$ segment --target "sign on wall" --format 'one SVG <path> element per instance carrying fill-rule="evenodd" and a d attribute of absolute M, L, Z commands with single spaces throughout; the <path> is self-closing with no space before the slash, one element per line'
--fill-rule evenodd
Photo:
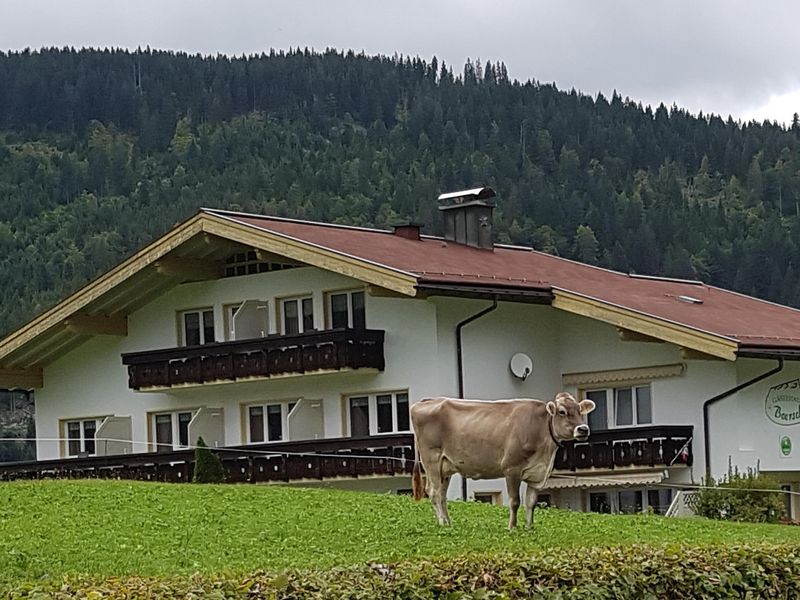
<path fill-rule="evenodd" d="M 788 426 L 800 423 L 800 378 L 771 387 L 766 397 L 765 406 L 766 414 L 769 419 L 778 424 Z"/>

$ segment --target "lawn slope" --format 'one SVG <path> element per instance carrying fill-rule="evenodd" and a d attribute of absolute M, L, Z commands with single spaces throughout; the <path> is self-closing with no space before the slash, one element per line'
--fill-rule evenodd
<path fill-rule="evenodd" d="M 529 553 L 552 549 L 607 548 L 646 544 L 659 549 L 675 543 L 683 546 L 761 544 L 800 545 L 800 527 L 721 523 L 698 519 L 670 519 L 654 516 L 617 516 L 576 513 L 550 509 L 537 511 L 535 531 L 506 531 L 507 510 L 478 503 L 451 503 L 452 528 L 436 526 L 428 501 L 414 502 L 410 497 L 270 486 L 164 484 L 116 481 L 46 481 L 0 483 L 0 583 L 81 574 L 92 577 L 187 575 L 320 568 L 432 558 L 449 559 L 472 553 Z"/>

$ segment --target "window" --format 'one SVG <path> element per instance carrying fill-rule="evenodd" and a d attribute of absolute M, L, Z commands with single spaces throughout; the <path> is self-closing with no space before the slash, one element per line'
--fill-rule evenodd
<path fill-rule="evenodd" d="M 95 455 L 96 451 L 95 437 L 100 419 L 84 419 L 64 422 L 67 440 L 67 456 Z"/>
<path fill-rule="evenodd" d="M 288 439 L 288 417 L 297 402 L 293 401 L 252 405 L 246 406 L 247 434 L 247 443 L 253 443 L 276 442 Z"/>
<path fill-rule="evenodd" d="M 299 298 L 287 298 L 280 301 L 281 310 L 281 332 L 285 335 L 291 335 L 314 330 L 313 300 L 311 296 Z"/>
<path fill-rule="evenodd" d="M 598 390 L 590 390 L 585 392 L 585 397 L 595 402 L 596 408 L 588 417 L 588 424 L 593 431 L 605 430 L 611 427 L 624 427 L 648 424 L 652 423 L 652 402 L 650 385 L 641 385 Z"/>
<path fill-rule="evenodd" d="M 187 448 L 197 440 L 190 440 L 189 431 L 189 425 L 194 415 L 194 411 L 176 411 L 172 412 L 165 412 L 153 414 L 151 424 L 153 432 L 154 451 L 159 452 L 169 452 L 183 448 Z"/>
<path fill-rule="evenodd" d="M 612 511 L 608 493 L 604 492 L 589 493 L 589 511 L 597 513 L 611 513 Z"/>
<path fill-rule="evenodd" d="M 589 492 L 589 510 L 593 512 L 606 513 L 641 513 L 646 507 L 659 514 L 665 514 L 672 500 L 672 489 L 639 489 L 628 489 L 593 492 Z"/>
<path fill-rule="evenodd" d="M 346 291 L 344 292 L 329 293 L 327 297 L 327 311 L 328 327 L 334 329 L 347 327 L 357 329 L 366 329 L 365 304 L 365 295 L 364 291 Z"/>
<path fill-rule="evenodd" d="M 186 311 L 180 313 L 180 323 L 183 345 L 190 346 L 212 343 L 215 341 L 213 308 Z"/>
<path fill-rule="evenodd" d="M 476 502 L 486 503 L 494 505 L 502 505 L 502 494 L 499 492 L 475 492 L 473 497 Z"/>
<path fill-rule="evenodd" d="M 408 392 L 388 392 L 372 395 L 360 395 L 347 398 L 347 407 L 350 436 L 355 437 L 410 431 L 409 408 Z"/>
<path fill-rule="evenodd" d="M 643 508 L 642 499 L 643 494 L 641 490 L 626 490 L 618 492 L 618 502 L 619 512 L 628 514 L 633 513 L 641 513 Z"/>
<path fill-rule="evenodd" d="M 266 261 L 259 259 L 259 254 L 255 251 L 238 253 L 226 258 L 225 277 L 239 276 L 293 268 L 294 265 L 282 263 L 277 263 Z"/>
<path fill-rule="evenodd" d="M 662 488 L 660 489 L 651 489 L 647 491 L 648 505 L 656 514 L 665 515 L 672 501 L 672 490 Z"/>

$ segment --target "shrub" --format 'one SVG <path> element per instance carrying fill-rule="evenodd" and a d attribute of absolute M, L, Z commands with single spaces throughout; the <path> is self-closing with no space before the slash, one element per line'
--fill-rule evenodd
<path fill-rule="evenodd" d="M 700 490 L 695 511 L 698 515 L 714 519 L 755 522 L 775 523 L 784 517 L 785 511 L 779 483 L 772 477 L 749 470 L 744 475 L 736 469 L 729 469 L 728 475 L 715 482 L 713 478 L 705 483 L 707 487 Z M 756 490 L 775 490 L 774 492 Z"/>
<path fill-rule="evenodd" d="M 62 580 L 18 585 L 6 590 L 6 597 L 16 600 L 91 598 L 150 598 L 171 599 L 200 598 L 256 600 L 290 599 L 364 599 L 383 598 L 485 600 L 491 599 L 580 600 L 622 600 L 663 599 L 678 600 L 748 598 L 798 598 L 800 594 L 800 555 L 794 545 L 766 545 L 689 547 L 678 545 L 656 547 L 641 545 L 624 548 L 586 548 L 551 551 L 525 555 L 508 553 L 430 560 L 420 560 L 391 564 L 369 564 L 335 569 L 291 570 L 281 573 L 227 574 L 156 578 L 114 577 L 102 580 L 69 576 Z"/>
<path fill-rule="evenodd" d="M 224 480 L 224 470 L 221 462 L 218 456 L 209 449 L 202 437 L 198 437 L 197 446 L 195 452 L 195 460 L 193 478 L 193 482 L 200 483 L 222 483 Z"/>

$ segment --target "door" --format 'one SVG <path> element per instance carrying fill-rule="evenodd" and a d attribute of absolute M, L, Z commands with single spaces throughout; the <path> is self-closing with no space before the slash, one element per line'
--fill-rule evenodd
<path fill-rule="evenodd" d="M 262 300 L 248 300 L 243 302 L 233 314 L 231 326 L 230 339 L 235 340 L 252 339 L 266 336 L 268 332 L 268 317 L 267 302 Z"/>
<path fill-rule="evenodd" d="M 288 414 L 287 418 L 289 434 L 289 439 L 293 441 L 297 440 L 320 439 L 324 437 L 324 426 L 322 400 L 313 400 L 303 398 L 294 403 Z"/>

